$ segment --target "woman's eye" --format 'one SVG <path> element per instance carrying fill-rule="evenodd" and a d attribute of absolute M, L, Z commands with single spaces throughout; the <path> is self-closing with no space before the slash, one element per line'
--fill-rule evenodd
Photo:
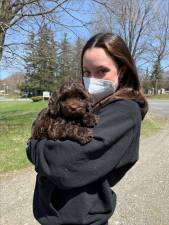
<path fill-rule="evenodd" d="M 110 71 L 109 69 L 104 68 L 99 70 L 98 70 L 97 74 L 99 74 L 97 75 L 101 77 L 105 76 L 106 73 Z"/>
<path fill-rule="evenodd" d="M 104 74 L 108 72 L 110 70 L 105 69 L 101 69 L 100 71 L 99 69 L 99 74 Z"/>

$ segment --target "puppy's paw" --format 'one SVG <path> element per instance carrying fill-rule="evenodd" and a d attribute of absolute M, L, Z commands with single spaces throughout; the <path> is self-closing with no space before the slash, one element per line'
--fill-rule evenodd
<path fill-rule="evenodd" d="M 85 144 L 91 141 L 93 136 L 93 131 L 91 129 L 87 128 L 82 128 L 80 133 L 78 133 L 78 140 L 81 144 Z"/>
<path fill-rule="evenodd" d="M 86 144 L 90 142 L 92 139 L 92 137 L 91 136 L 87 136 L 85 137 L 78 137 L 78 141 L 82 144 Z"/>
<path fill-rule="evenodd" d="M 89 113 L 88 113 L 84 115 L 83 120 L 83 124 L 88 127 L 93 127 L 98 124 L 99 120 L 99 116 Z"/>

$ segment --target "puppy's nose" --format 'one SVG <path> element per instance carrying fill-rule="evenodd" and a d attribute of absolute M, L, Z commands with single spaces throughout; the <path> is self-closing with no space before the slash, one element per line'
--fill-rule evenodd
<path fill-rule="evenodd" d="M 71 109 L 73 110 L 77 109 L 77 106 L 71 105 Z"/>

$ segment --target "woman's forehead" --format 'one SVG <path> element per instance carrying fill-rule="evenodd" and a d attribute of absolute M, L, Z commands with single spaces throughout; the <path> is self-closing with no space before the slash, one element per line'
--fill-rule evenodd
<path fill-rule="evenodd" d="M 112 66 L 110 65 L 114 64 L 113 59 L 106 53 L 104 49 L 100 48 L 93 48 L 86 50 L 86 52 L 84 53 L 83 60 L 83 66 L 84 68 L 93 67 L 98 68 L 96 67 Z"/>

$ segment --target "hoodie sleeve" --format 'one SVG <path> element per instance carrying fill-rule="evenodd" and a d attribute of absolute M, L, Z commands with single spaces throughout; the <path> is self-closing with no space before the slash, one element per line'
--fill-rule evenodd
<path fill-rule="evenodd" d="M 53 180 L 58 188 L 63 189 L 69 189 L 83 186 L 95 181 L 100 178 L 101 178 L 110 172 L 119 165 L 124 166 L 138 160 L 138 147 L 133 148 L 132 153 L 130 146 L 132 144 L 135 134 L 139 132 L 141 120 L 141 114 L 137 103 L 127 100 L 118 100 L 104 107 L 97 113 L 100 117 L 100 123 L 93 128 L 94 134 L 92 141 L 85 145 L 82 145 L 76 142 L 68 140 L 63 141 L 57 140 L 55 141 L 46 139 L 40 140 L 29 139 L 26 150 L 28 159 L 35 165 L 35 170 L 43 176 L 45 176 Z"/>

